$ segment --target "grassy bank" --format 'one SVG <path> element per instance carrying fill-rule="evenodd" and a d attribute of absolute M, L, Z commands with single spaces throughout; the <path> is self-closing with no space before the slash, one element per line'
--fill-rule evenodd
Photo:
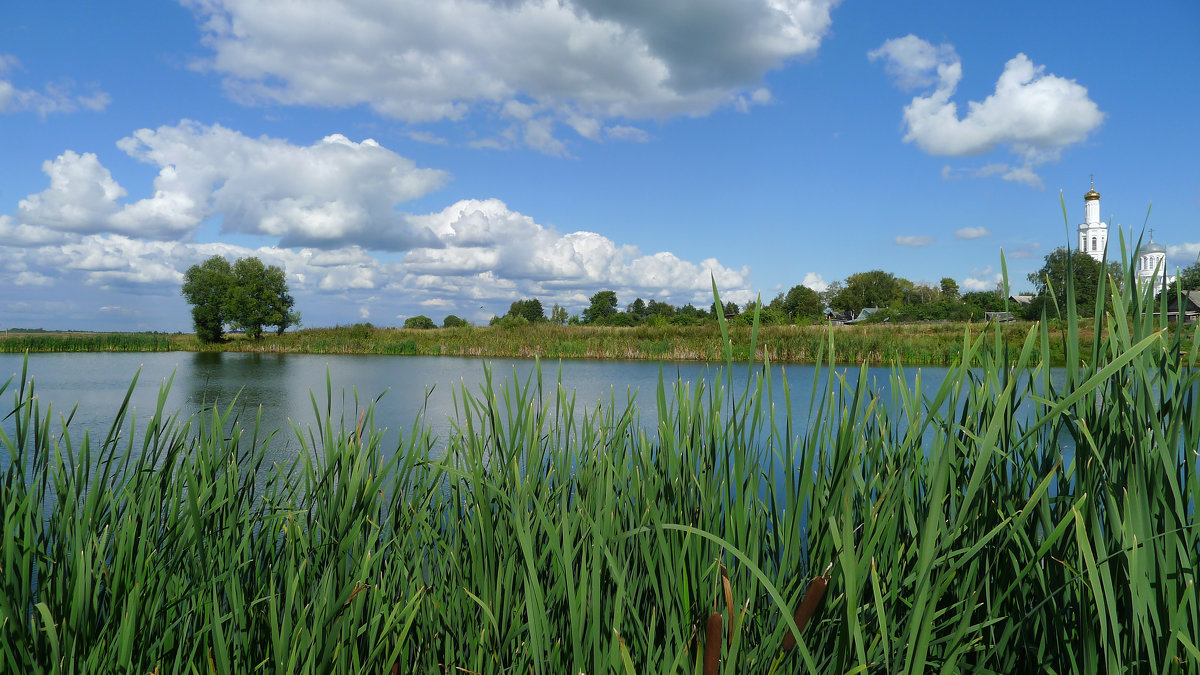
<path fill-rule="evenodd" d="M 131 447 L 123 406 L 107 434 L 79 438 L 56 428 L 24 375 L 9 385 L 15 403 L 2 444 L 11 461 L 0 476 L 3 539 L 0 543 L 0 663 L 10 672 L 329 672 L 696 673 L 709 650 L 723 673 L 978 672 L 1196 672 L 1200 667 L 1198 475 L 1200 348 L 1118 295 L 1115 314 L 1096 320 L 1100 340 L 1083 353 L 1073 312 L 1066 327 L 1064 379 L 1056 386 L 1044 359 L 1054 338 L 1044 326 L 1029 326 L 1014 347 L 997 326 L 959 340 L 959 359 L 935 391 L 896 370 L 885 393 L 873 391 L 866 376 L 851 385 L 830 367 L 824 380 L 773 401 L 769 369 L 734 363 L 735 347 L 753 352 L 764 335 L 722 338 L 724 366 L 756 372 L 744 391 L 722 376 L 706 383 L 661 381 L 656 399 L 658 427 L 642 429 L 637 408 L 607 403 L 580 418 L 576 400 L 549 375 L 459 393 L 456 426 L 442 453 L 419 424 L 386 446 L 368 407 L 352 420 L 330 420 L 332 391 L 314 397 L 315 426 L 294 431 L 303 448 L 293 467 L 263 466 L 264 430 L 229 433 L 221 410 L 182 420 L 154 413 L 142 447 Z M 803 599 L 829 585 L 793 649 L 784 648 Z M 793 430 L 786 410 L 808 405 L 813 425 Z M 842 332 L 826 332 L 816 360 L 841 350 Z M 1059 450 L 1068 438 L 1076 449 L 1068 458 Z"/>
<path fill-rule="evenodd" d="M 500 358 L 544 358 L 633 359 L 722 362 L 723 358 L 721 332 L 715 324 L 695 326 L 590 327 L 541 324 L 512 328 L 476 327 L 424 330 L 378 328 L 366 325 L 306 329 L 250 340 L 236 334 L 223 343 L 202 345 L 190 334 L 51 333 L 0 338 L 0 352 L 139 351 L 222 351 L 274 353 L 435 355 Z M 964 333 L 982 329 L 978 325 L 946 323 L 897 325 L 883 324 L 836 327 L 836 362 L 843 364 L 869 364 L 948 365 L 960 358 Z M 823 326 L 776 326 L 760 328 L 752 354 L 749 327 L 729 327 L 735 361 L 770 359 L 778 363 L 816 363 L 830 330 Z M 1015 355 L 1032 323 L 1004 324 L 999 335 Z M 1063 328 L 1055 328 L 1048 343 L 1049 361 L 1061 365 L 1065 357 Z M 1079 350 L 1091 351 L 1091 327 L 1080 331 Z M 1035 345 L 1033 358 L 1041 359 L 1041 345 Z"/>

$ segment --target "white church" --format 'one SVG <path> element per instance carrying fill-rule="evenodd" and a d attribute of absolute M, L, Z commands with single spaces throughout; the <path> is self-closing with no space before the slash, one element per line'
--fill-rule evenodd
<path fill-rule="evenodd" d="M 1108 235 L 1108 225 L 1100 220 L 1100 194 L 1095 190 L 1093 181 L 1091 188 L 1084 196 L 1085 202 L 1085 222 L 1078 225 L 1079 243 L 1078 250 L 1085 252 L 1097 261 L 1104 262 Z M 1138 249 L 1136 257 L 1137 262 L 1135 272 L 1138 286 L 1144 289 L 1147 284 L 1160 288 L 1175 281 L 1175 276 L 1167 274 L 1166 248 L 1153 241 L 1153 229 L 1150 229 L 1150 242 L 1144 244 Z"/>

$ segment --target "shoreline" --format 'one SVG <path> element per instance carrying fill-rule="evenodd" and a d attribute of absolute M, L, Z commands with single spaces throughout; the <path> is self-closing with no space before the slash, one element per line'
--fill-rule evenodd
<path fill-rule="evenodd" d="M 724 362 L 718 325 L 613 327 L 537 325 L 514 328 L 482 327 L 419 329 L 381 328 L 359 324 L 329 328 L 306 328 L 252 341 L 238 334 L 229 335 L 222 343 L 201 344 L 192 333 L 104 333 L 71 331 L 15 333 L 0 337 L 0 353 L 125 352 L 195 351 L 199 352 L 452 356 L 460 357 L 664 361 L 715 363 Z M 729 326 L 734 360 L 743 363 L 769 358 L 772 363 L 808 365 L 828 361 L 829 335 L 833 334 L 834 360 L 838 365 L 868 365 L 949 366 L 960 356 L 965 335 L 977 338 L 988 324 L 960 323 L 878 324 L 830 327 L 825 325 L 760 327 L 754 352 L 749 347 L 750 326 Z M 1000 332 L 1015 358 L 1033 322 L 1018 322 L 1000 325 Z M 1050 327 L 1050 362 L 1063 364 L 1065 327 Z M 1081 353 L 1090 353 L 1093 337 L 1089 330 L 1079 335 Z"/>

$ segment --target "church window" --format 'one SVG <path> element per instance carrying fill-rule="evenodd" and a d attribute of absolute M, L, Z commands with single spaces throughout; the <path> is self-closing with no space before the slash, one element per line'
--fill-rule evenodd
<path fill-rule="evenodd" d="M 1098 250 L 1097 245 L 1097 239 L 1094 235 L 1092 238 L 1092 250 L 1094 251 Z"/>

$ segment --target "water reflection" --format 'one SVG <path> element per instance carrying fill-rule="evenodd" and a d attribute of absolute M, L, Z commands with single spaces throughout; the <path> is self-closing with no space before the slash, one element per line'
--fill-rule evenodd
<path fill-rule="evenodd" d="M 361 411 L 375 401 L 375 426 L 384 433 L 383 449 L 395 449 L 419 418 L 442 444 L 451 433 L 456 412 L 455 393 L 464 390 L 479 395 L 489 368 L 497 390 L 502 383 L 536 386 L 535 361 L 526 360 L 399 356 L 262 354 L 185 352 L 125 354 L 34 354 L 29 356 L 29 372 L 34 379 L 43 409 L 50 400 L 58 411 L 79 404 L 71 426 L 72 438 L 79 439 L 86 428 L 101 436 L 107 430 L 136 371 L 141 373 L 129 401 L 137 416 L 133 434 L 140 434 L 154 409 L 160 385 L 175 375 L 165 406 L 168 413 L 179 411 L 181 418 L 231 407 L 241 425 L 250 429 L 261 418 L 260 436 L 273 431 L 271 462 L 286 462 L 300 451 L 293 424 L 303 429 L 318 422 L 314 409 L 333 418 L 334 428 L 353 428 Z M 675 381 L 712 384 L 720 369 L 701 363 L 566 360 L 541 363 L 544 397 L 553 396 L 559 379 L 564 389 L 575 393 L 577 416 L 601 403 L 622 408 L 631 397 L 639 404 L 640 423 L 649 430 L 657 425 L 656 394 L 661 374 L 667 385 L 668 406 L 673 403 Z M 777 424 L 785 426 L 784 381 L 791 389 L 790 425 L 795 434 L 808 427 L 808 406 L 814 387 L 823 388 L 828 371 L 810 366 L 772 366 L 771 381 Z M 864 372 L 870 386 L 889 406 L 891 368 L 838 368 L 837 375 L 853 385 Z M 911 386 L 919 380 L 922 394 L 932 395 L 947 373 L 945 368 L 909 368 L 901 376 Z M 749 368 L 742 364 L 733 369 L 734 392 L 741 392 L 749 375 L 762 373 L 761 365 Z M 0 354 L 0 378 L 20 372 L 22 356 Z"/>

